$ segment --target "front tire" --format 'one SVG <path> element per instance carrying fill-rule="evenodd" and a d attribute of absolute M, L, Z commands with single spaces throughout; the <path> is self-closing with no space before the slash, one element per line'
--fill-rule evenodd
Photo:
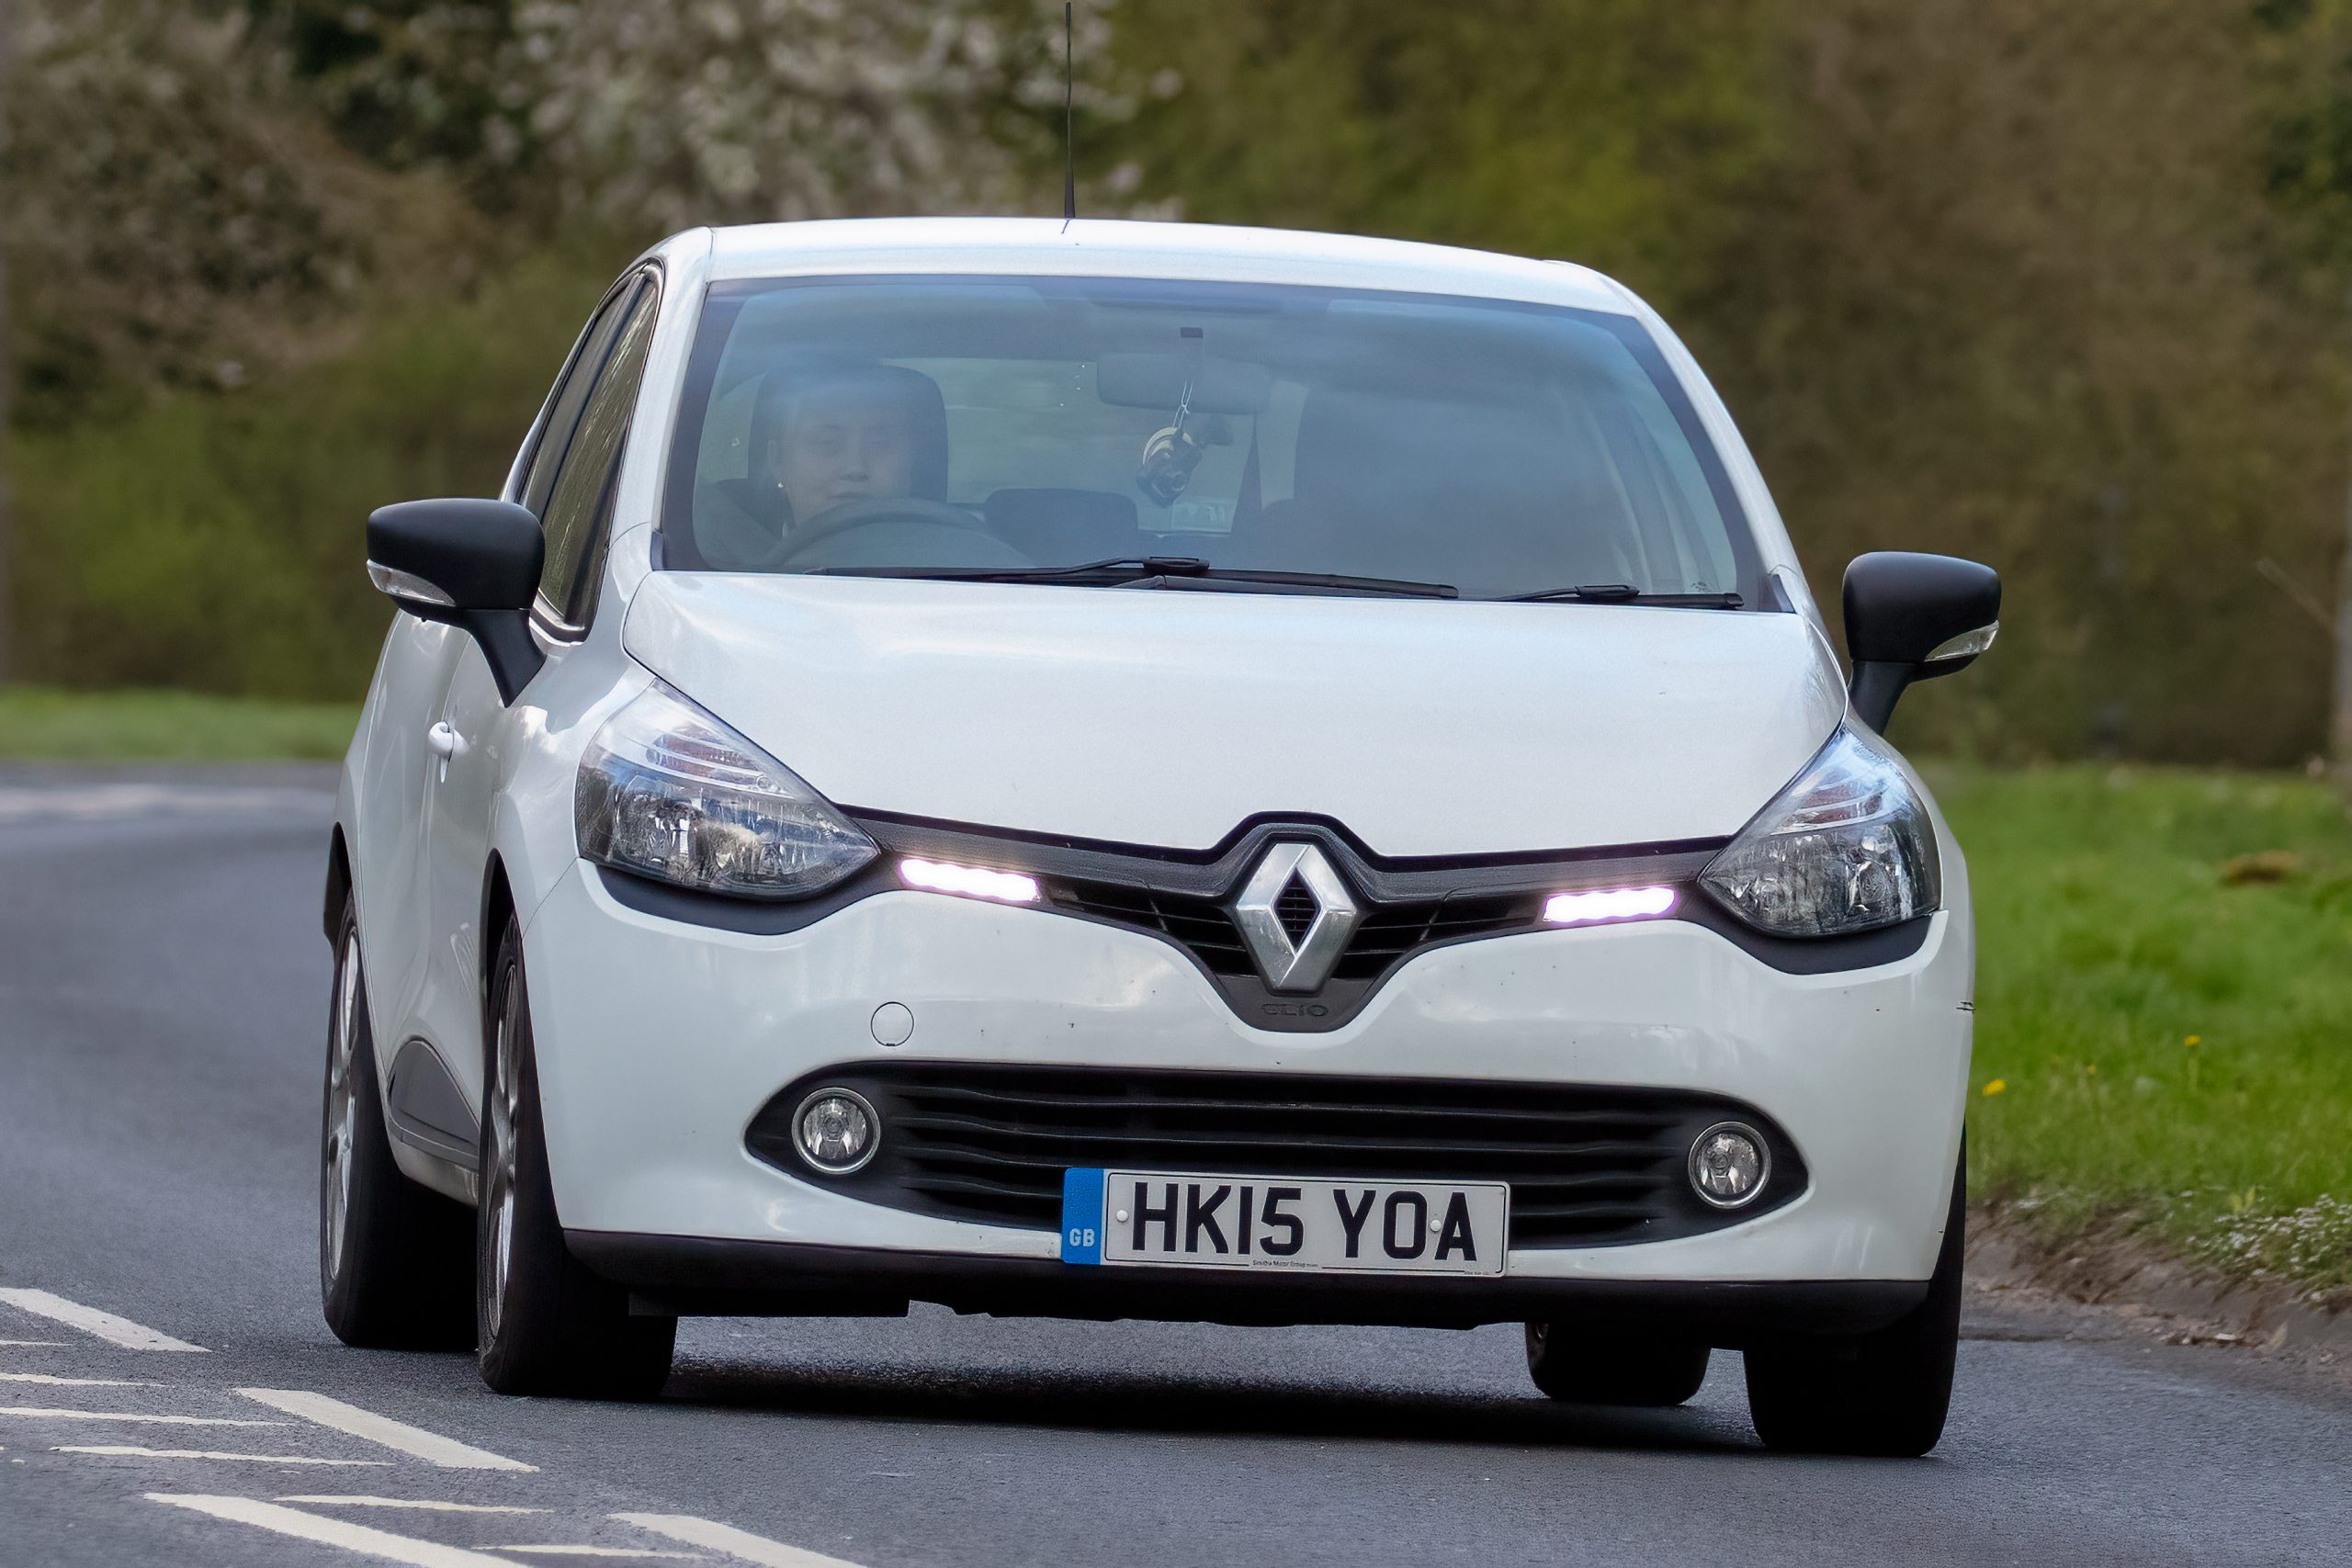
<path fill-rule="evenodd" d="M 1884 1457 L 1918 1457 L 1935 1448 L 1946 1420 L 1953 1381 L 1960 1323 L 1965 1223 L 1966 1156 L 1963 1144 L 1939 1254 L 1925 1301 L 1894 1324 L 1872 1333 L 1754 1348 L 1746 1352 L 1747 1382 L 1752 1423 L 1768 1447 L 1788 1450 Z"/>
<path fill-rule="evenodd" d="M 340 1340 L 356 1348 L 458 1349 L 472 1348 L 470 1223 L 464 1207 L 407 1179 L 395 1164 L 381 1103 L 355 908 L 347 898 L 338 922 L 322 1112 L 319 1258 L 323 1314 Z"/>
<path fill-rule="evenodd" d="M 488 998 L 489 1068 L 480 1155 L 480 1200 L 476 1227 L 477 1328 L 481 1378 L 503 1393 L 633 1400 L 654 1398 L 666 1382 L 674 1345 L 676 1318 L 631 1314 L 625 1291 L 589 1271 L 571 1255 L 564 1242 L 549 1177 L 519 929 L 510 918 L 500 941 Z"/>
<path fill-rule="evenodd" d="M 1557 1325 L 1532 1322 L 1526 1325 L 1526 1349 L 1530 1372 L 1538 1388 L 1551 1399 L 1566 1403 L 1625 1406 L 1671 1407 L 1688 1402 L 1702 1384 L 1711 1356 L 1708 1346 L 1577 1336 Z"/>

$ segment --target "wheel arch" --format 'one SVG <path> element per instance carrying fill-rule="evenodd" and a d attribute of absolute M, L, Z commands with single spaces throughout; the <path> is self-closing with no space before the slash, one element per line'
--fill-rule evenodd
<path fill-rule="evenodd" d="M 322 924 L 324 934 L 331 946 L 337 941 L 342 910 L 353 893 L 353 878 L 350 854 L 343 825 L 339 820 L 332 829 L 329 858 L 325 883 Z"/>
<path fill-rule="evenodd" d="M 516 917 L 517 907 L 503 855 L 494 848 L 486 862 L 481 902 L 477 958 L 486 1049 L 490 1035 L 489 1006 L 499 942 L 508 920 Z"/>

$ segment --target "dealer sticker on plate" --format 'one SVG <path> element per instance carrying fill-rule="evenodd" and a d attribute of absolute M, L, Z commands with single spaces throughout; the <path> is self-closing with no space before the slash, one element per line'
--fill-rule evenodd
<path fill-rule="evenodd" d="M 1510 1190 L 1506 1184 L 1364 1181 L 1069 1168 L 1065 1174 L 1061 1257 L 1068 1263 L 1088 1265 L 1154 1264 L 1216 1268 L 1496 1275 L 1504 1272 Z"/>

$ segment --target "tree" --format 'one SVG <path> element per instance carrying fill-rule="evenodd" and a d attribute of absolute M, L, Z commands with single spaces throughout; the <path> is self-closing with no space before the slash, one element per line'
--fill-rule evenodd
<path fill-rule="evenodd" d="M 441 168 L 491 209 L 561 222 L 593 221 L 642 238 L 699 223 L 1040 206 L 1043 143 L 1058 143 L 1062 6 L 1041 0 L 706 0 L 691 6 L 649 6 L 631 0 L 261 0 L 294 42 L 293 61 L 348 145 L 388 165 Z M 1103 0 L 1079 5 L 1080 73 L 1102 52 Z"/>
<path fill-rule="evenodd" d="M 14 353 L 19 425 L 53 426 L 129 402 L 153 386 L 232 388 L 264 366 L 329 351 L 338 344 L 338 314 L 379 279 L 428 276 L 472 219 L 434 185 L 385 173 L 338 148 L 290 87 L 280 51 L 236 10 L 218 11 L 180 0 L 14 0 L 17 25 L 4 164 L 9 193 L 0 223 L 17 282 Z"/>
<path fill-rule="evenodd" d="M 2264 63 L 2270 94 L 2268 196 L 2299 229 L 2307 264 L 2318 276 L 2318 292 L 2337 294 L 2345 302 L 2346 328 L 2352 328 L 2352 6 L 2340 0 L 2264 0 L 2256 12 L 2265 36 Z M 2334 685 L 2330 721 L 2330 771 L 2346 800 L 2352 800 L 2352 464 L 2348 464 L 2343 508 L 2344 547 L 2335 581 Z M 2352 342 L 2352 330 L 2338 334 Z"/>
<path fill-rule="evenodd" d="M 1991 561 L 2009 581 L 2003 646 L 1966 679 L 1925 687 L 1905 714 L 1905 737 L 2014 755 L 2098 754 L 2299 764 L 2324 741 L 2330 662 L 2325 637 L 2259 571 L 2267 559 L 2301 582 L 2323 581 L 2339 553 L 2340 442 L 2334 309 L 2296 275 L 2290 238 L 2264 193 L 2267 116 L 2256 27 L 2239 0 L 1928 0 L 1893 8 L 1871 0 L 1814 0 L 1787 11 L 1782 156 L 1748 192 L 1722 293 L 1703 304 L 1691 331 L 1745 424 L 1823 590 L 1848 556 L 1869 547 L 1939 548 Z"/>
<path fill-rule="evenodd" d="M 13 414 L 14 360 L 11 351 L 7 257 L 4 233 L 0 235 L 0 687 L 9 684 L 15 678 L 14 649 L 13 513 L 7 459 Z M 0 0 L 0 213 L 7 210 L 9 191 L 6 107 L 12 100 L 12 70 L 16 27 L 15 0 Z"/>
<path fill-rule="evenodd" d="M 1623 276 L 1671 310 L 1691 304 L 1710 289 L 1742 188 L 1768 166 L 1781 139 L 1773 96 L 1782 27 L 1768 0 L 1484 0 L 1478 5 L 1399 6 L 1387 0 L 1238 0 L 1207 9 L 1193 0 L 1123 0 L 1112 13 L 1118 91 L 1132 115 L 1081 135 L 1081 154 L 1095 140 L 1147 208 L 1199 220 L 1403 236 L 1577 260 Z"/>
<path fill-rule="evenodd" d="M 2313 628 L 2256 569 L 2316 581 L 2341 550 L 2334 310 L 2295 276 L 2278 211 L 2264 197 L 2265 105 L 2255 20 L 2244 0 L 1496 0 L 1443 7 L 1235 0 L 1209 25 L 1191 0 L 1121 0 L 1116 58 L 1138 106 L 1121 151 L 1140 167 L 1139 195 L 1200 218 L 1370 231 L 1586 261 L 1626 280 L 1675 320 L 1736 413 L 1831 613 L 1844 559 L 1865 548 L 1939 548 L 1988 559 L 2006 574 L 2010 614 L 2000 650 L 1964 682 L 1936 682 L 1905 704 L 1905 741 L 2032 756 L 2089 751 L 2278 763 L 2303 761 L 2325 728 L 2327 663 Z"/>

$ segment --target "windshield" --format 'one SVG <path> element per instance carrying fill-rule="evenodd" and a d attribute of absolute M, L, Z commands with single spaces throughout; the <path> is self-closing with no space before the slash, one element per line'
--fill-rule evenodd
<path fill-rule="evenodd" d="M 1651 594 L 1737 596 L 1758 605 L 1755 553 L 1719 461 L 1657 349 L 1639 322 L 1619 314 L 1384 291 L 1148 280 L 912 277 L 734 282 L 711 288 L 691 358 L 664 496 L 662 562 L 669 569 L 986 577 L 1114 561 L 1177 570 L 1191 580 L 1296 573 L 1447 586 L 1464 597 L 1495 598 L 1596 586 L 1602 600 Z"/>

